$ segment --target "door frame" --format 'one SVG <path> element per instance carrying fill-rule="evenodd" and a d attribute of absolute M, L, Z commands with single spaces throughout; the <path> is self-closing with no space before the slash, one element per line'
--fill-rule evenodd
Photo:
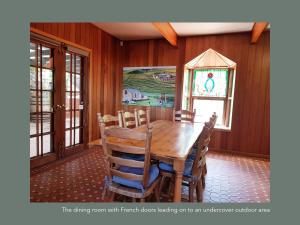
<path fill-rule="evenodd" d="M 91 49 L 56 36 L 37 29 L 30 27 L 30 38 L 39 39 L 43 42 L 48 42 L 53 45 L 66 45 L 73 48 L 80 50 L 86 53 L 86 62 L 84 84 L 85 93 L 84 98 L 86 106 L 85 109 L 83 122 L 84 126 L 84 130 L 83 137 L 84 145 L 86 148 L 91 139 L 91 133 L 92 125 L 91 127 L 92 115 L 92 102 L 89 101 L 92 95 L 92 90 L 88 87 L 92 86 L 90 77 L 92 73 L 92 62 L 93 58 Z M 60 159 L 56 152 L 52 152 L 42 157 L 36 157 L 30 160 L 30 168 L 38 167 L 43 165 L 54 161 Z M 84 148 L 74 148 L 74 150 L 66 153 L 64 156 L 67 156 L 74 153 L 79 152 Z"/>

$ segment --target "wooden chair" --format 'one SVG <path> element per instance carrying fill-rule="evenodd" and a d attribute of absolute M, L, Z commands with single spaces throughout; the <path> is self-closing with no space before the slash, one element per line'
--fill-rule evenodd
<path fill-rule="evenodd" d="M 106 159 L 107 177 L 106 176 L 105 193 L 109 190 L 110 196 L 110 200 L 114 200 L 115 193 L 135 199 L 140 199 L 141 202 L 144 202 L 146 197 L 155 192 L 156 199 L 159 201 L 159 187 L 160 179 L 159 170 L 157 165 L 150 165 L 150 153 L 152 133 L 151 128 L 145 133 L 125 128 L 117 128 L 105 129 L 105 125 L 101 123 L 101 133 L 103 141 L 103 147 Z M 144 157 L 144 161 L 139 161 L 131 159 L 122 158 L 119 153 L 125 153 L 143 155 Z M 131 140 L 139 141 L 144 144 L 140 147 L 130 145 Z M 112 142 L 111 140 L 122 140 L 119 142 Z"/>
<path fill-rule="evenodd" d="M 100 127 L 101 127 L 101 123 L 104 123 L 106 129 L 116 127 L 122 127 L 122 120 L 121 111 L 118 111 L 118 115 L 116 116 L 115 116 L 108 114 L 101 116 L 101 113 L 97 113 L 98 120 L 99 126 Z"/>
<path fill-rule="evenodd" d="M 203 198 L 203 190 L 201 176 L 202 178 L 202 153 L 208 148 L 209 138 L 209 130 L 206 126 L 202 131 L 200 136 L 199 143 L 199 147 L 203 151 L 197 151 L 196 155 L 194 160 L 187 159 L 185 163 L 185 166 L 183 174 L 183 185 L 187 185 L 189 188 L 189 201 L 192 202 L 194 201 L 194 193 L 196 189 L 197 199 L 198 202 L 202 202 Z M 172 187 L 175 179 L 175 174 L 173 168 L 174 167 L 170 164 L 164 163 L 162 162 L 158 165 L 161 170 L 162 179 L 160 187 L 160 193 L 161 191 L 165 181 L 167 177 L 171 178 L 171 183 Z"/>
<path fill-rule="evenodd" d="M 150 122 L 150 111 L 149 109 L 143 110 L 140 109 L 140 110 L 135 111 L 137 112 L 137 116 L 138 126 L 145 125 L 143 124 L 148 124 L 149 126 Z"/>
<path fill-rule="evenodd" d="M 192 153 L 189 155 L 188 159 L 192 160 L 195 158 L 196 154 L 199 151 L 203 151 L 201 152 L 202 162 L 202 175 L 201 180 L 202 178 L 202 185 L 204 189 L 205 187 L 205 175 L 207 174 L 206 155 L 208 151 L 208 148 L 205 149 L 205 152 L 197 143 L 197 146 L 193 147 Z M 205 122 L 204 128 L 202 129 L 207 129 L 208 131 L 208 141 L 210 141 L 211 136 L 214 130 L 215 124 L 216 124 L 217 116 L 215 112 L 214 112 L 212 116 L 210 118 L 209 122 Z M 198 141 L 199 143 L 201 136 L 200 134 Z"/>
<path fill-rule="evenodd" d="M 180 110 L 176 111 L 174 108 L 173 113 L 173 122 L 178 121 L 183 121 L 194 122 L 196 112 L 195 108 L 193 112 L 186 110 Z"/>
<path fill-rule="evenodd" d="M 97 113 L 97 115 L 99 127 L 100 129 L 102 122 L 105 126 L 105 129 L 116 127 L 122 127 L 122 122 L 121 111 L 118 111 L 118 115 L 116 116 L 112 116 L 114 115 L 107 114 L 103 116 L 102 117 L 101 113 Z M 102 145 L 102 139 L 100 138 L 96 140 L 95 140 L 90 143 L 91 146 L 96 145 Z"/>
<path fill-rule="evenodd" d="M 126 128 L 133 128 L 138 127 L 138 120 L 137 115 L 137 111 L 135 108 L 134 113 L 126 111 L 127 112 L 121 111 L 121 112 L 123 127 Z"/>

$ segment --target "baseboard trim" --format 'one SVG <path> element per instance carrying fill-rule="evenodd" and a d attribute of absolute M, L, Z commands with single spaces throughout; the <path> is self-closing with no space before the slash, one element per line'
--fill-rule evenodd
<path fill-rule="evenodd" d="M 209 148 L 209 151 L 219 153 L 230 154 L 244 156 L 256 158 L 262 159 L 268 161 L 270 161 L 270 155 L 264 155 L 252 153 L 242 152 L 235 151 L 223 149 Z"/>

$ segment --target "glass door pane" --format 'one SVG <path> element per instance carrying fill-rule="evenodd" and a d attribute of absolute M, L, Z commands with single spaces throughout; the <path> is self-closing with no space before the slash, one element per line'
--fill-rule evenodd
<path fill-rule="evenodd" d="M 65 147 L 71 147 L 83 143 L 83 96 L 83 92 L 82 87 L 84 74 L 83 71 L 83 57 L 75 53 L 71 52 L 66 52 L 66 68 L 65 81 L 66 85 L 65 92 Z"/>
<path fill-rule="evenodd" d="M 30 157 L 42 156 L 47 153 L 53 152 L 53 83 L 53 50 L 51 47 L 45 46 L 39 43 L 31 42 L 30 45 L 30 114 Z"/>

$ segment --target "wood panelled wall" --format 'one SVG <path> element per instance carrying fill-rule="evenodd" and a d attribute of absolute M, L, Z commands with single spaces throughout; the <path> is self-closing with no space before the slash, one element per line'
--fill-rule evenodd
<path fill-rule="evenodd" d="M 125 42 L 123 66 L 177 66 L 176 99 L 176 108 L 181 108 L 182 80 L 183 68 L 184 64 L 203 52 L 210 48 L 215 50 L 237 63 L 234 103 L 231 131 L 223 131 L 219 130 L 214 133 L 211 144 L 211 148 L 218 150 L 224 150 L 253 155 L 268 157 L 270 154 L 270 34 L 267 30 L 263 34 L 257 44 L 250 44 L 251 33 L 242 33 L 188 37 L 179 39 L 178 48 L 173 47 L 164 40 L 156 40 L 134 41 Z M 151 108 L 151 120 L 160 119 L 172 119 L 171 109 L 158 108 Z"/>
<path fill-rule="evenodd" d="M 91 24 L 89 23 L 31 23 L 31 27 L 35 28 L 58 37 L 85 47 L 92 49 L 92 70 L 90 74 L 90 84 L 91 98 L 88 100 L 91 107 L 89 126 L 90 141 L 99 138 L 99 130 L 96 113 L 98 112 L 105 113 L 115 113 L 117 104 L 116 101 L 120 98 L 119 90 L 116 89 L 121 81 L 117 80 L 122 77 L 119 75 L 121 70 L 120 47 L 119 40 L 115 38 Z"/>

